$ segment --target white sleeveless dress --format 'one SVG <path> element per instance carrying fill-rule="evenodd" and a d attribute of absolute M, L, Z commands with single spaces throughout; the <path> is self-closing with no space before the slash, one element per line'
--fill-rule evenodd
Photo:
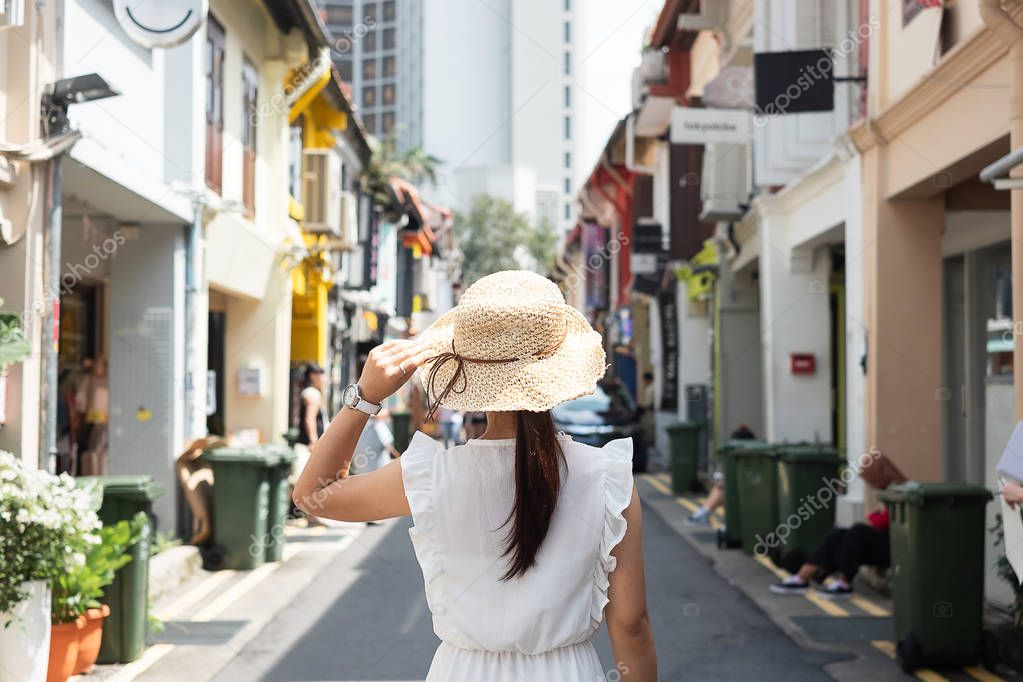
<path fill-rule="evenodd" d="M 606 678 L 591 641 L 602 620 L 609 583 L 608 576 L 617 562 L 610 552 L 623 538 L 627 527 L 623 514 L 632 496 L 632 441 L 627 439 L 616 440 L 599 449 L 559 435 L 567 465 L 559 502 L 534 567 L 521 577 L 503 583 L 500 578 L 508 566 L 501 549 L 508 526 L 502 527 L 514 503 L 514 440 L 470 440 L 467 444 L 446 449 L 424 434 L 416 433 L 401 460 L 404 484 L 415 526 L 409 531 L 425 580 L 427 601 L 433 617 L 434 630 L 442 642 L 433 659 L 427 682 L 511 682 L 530 681 L 589 682 Z"/>

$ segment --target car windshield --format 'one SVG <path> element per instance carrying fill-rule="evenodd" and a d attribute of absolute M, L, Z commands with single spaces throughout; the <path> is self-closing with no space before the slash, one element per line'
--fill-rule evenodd
<path fill-rule="evenodd" d="M 554 408 L 555 413 L 573 411 L 590 411 L 605 414 L 619 414 L 634 411 L 634 402 L 626 389 L 619 385 L 598 385 L 594 393 L 577 398 Z"/>

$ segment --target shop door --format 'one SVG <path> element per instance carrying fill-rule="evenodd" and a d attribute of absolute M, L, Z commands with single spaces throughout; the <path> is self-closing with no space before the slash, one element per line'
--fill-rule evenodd
<path fill-rule="evenodd" d="M 207 424 L 207 432 L 212 435 L 226 436 L 226 427 L 224 407 L 225 401 L 225 381 L 226 359 L 225 345 L 226 341 L 226 313 L 211 311 L 208 316 L 208 361 L 209 383 L 213 400 L 213 410 L 208 409 Z"/>

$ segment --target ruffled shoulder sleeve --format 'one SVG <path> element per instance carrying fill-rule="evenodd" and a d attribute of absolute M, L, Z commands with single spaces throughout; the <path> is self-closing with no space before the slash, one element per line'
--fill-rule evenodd
<path fill-rule="evenodd" d="M 420 431 L 416 431 L 412 438 L 408 447 L 400 458 L 403 482 L 414 520 L 418 523 L 417 514 L 429 501 L 429 496 L 433 486 L 434 458 L 441 448 L 438 442 Z"/>
<path fill-rule="evenodd" d="M 414 525 L 408 530 L 414 550 L 423 572 L 428 605 L 435 616 L 445 613 L 442 558 L 438 546 L 433 491 L 436 458 L 443 449 L 438 442 L 418 430 L 400 459 L 404 487 Z"/>
<path fill-rule="evenodd" d="M 623 512 L 631 502 L 633 487 L 632 462 L 633 454 L 633 443 L 630 438 L 613 440 L 600 449 L 604 459 L 603 486 L 605 509 L 598 564 L 596 568 L 594 593 L 590 618 L 597 627 L 602 619 L 603 610 L 608 601 L 609 574 L 615 570 L 617 561 L 611 553 L 624 537 L 627 527 Z"/>

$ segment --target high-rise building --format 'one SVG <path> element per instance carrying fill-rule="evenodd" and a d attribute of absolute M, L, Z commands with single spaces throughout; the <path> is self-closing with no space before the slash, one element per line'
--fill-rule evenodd
<path fill-rule="evenodd" d="M 334 61 L 344 81 L 351 84 L 353 97 L 368 131 L 380 137 L 395 135 L 401 149 L 422 146 L 422 0 L 319 0 L 321 14 L 332 36 Z"/>
<path fill-rule="evenodd" d="M 537 220 L 565 228 L 574 218 L 572 191 L 577 179 L 574 169 L 578 159 L 577 92 L 575 68 L 582 56 L 576 50 L 580 0 L 424 0 L 424 37 L 423 140 L 426 151 L 443 159 L 444 184 L 436 189 L 441 203 L 463 210 L 475 193 L 486 192 L 509 199 L 515 207 Z"/>
<path fill-rule="evenodd" d="M 476 194 L 487 193 L 504 198 L 535 221 L 565 228 L 575 219 L 572 199 L 579 145 L 575 64 L 582 58 L 577 52 L 578 0 L 319 0 L 323 17 L 334 38 L 334 58 L 344 80 L 352 85 L 353 97 L 369 131 L 381 137 L 396 131 L 400 148 L 420 147 L 443 161 L 439 186 L 423 190 L 427 197 L 462 211 Z"/>

